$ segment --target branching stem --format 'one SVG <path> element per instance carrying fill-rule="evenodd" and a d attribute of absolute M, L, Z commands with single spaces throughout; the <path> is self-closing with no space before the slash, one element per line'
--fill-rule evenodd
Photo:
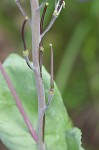
<path fill-rule="evenodd" d="M 41 40 L 40 33 L 40 12 L 38 11 L 39 5 L 38 0 L 30 0 L 31 9 L 32 17 L 31 23 L 32 37 L 32 55 L 34 67 L 37 69 L 35 70 L 34 71 L 35 79 L 36 83 L 38 98 L 38 150 L 45 150 L 44 135 L 44 125 L 45 127 L 44 122 L 45 116 L 44 112 L 45 104 L 45 95 L 44 88 L 41 76 L 40 75 L 39 58 L 39 45 Z"/>
<path fill-rule="evenodd" d="M 48 26 L 43 33 L 43 28 L 44 20 L 48 4 L 48 3 L 42 3 L 40 7 L 39 4 L 39 0 L 30 0 L 31 12 L 32 19 L 31 19 L 30 23 L 32 35 L 32 52 L 33 68 L 35 69 L 32 69 L 29 63 L 28 54 L 27 56 L 28 50 L 26 49 L 26 45 L 24 37 L 24 29 L 26 22 L 26 16 L 27 16 L 19 1 L 20 0 L 16 0 L 16 2 L 21 12 L 25 18 L 25 21 L 23 22 L 22 31 L 22 37 L 24 49 L 25 58 L 27 65 L 28 63 L 29 68 L 33 70 L 34 72 L 36 84 L 38 99 L 38 142 L 38 150 L 46 150 L 45 145 L 44 137 L 45 121 L 45 114 L 46 108 L 45 99 L 45 95 L 43 83 L 42 78 L 42 51 L 43 53 L 42 39 L 44 36 L 50 29 L 59 15 L 62 9 L 65 5 L 65 3 L 63 0 L 59 0 L 55 6 L 55 10 L 54 10 L 52 18 Z M 50 44 L 51 56 L 51 71 L 50 88 L 49 92 L 48 105 L 47 104 L 48 108 L 50 104 L 53 97 L 54 92 L 54 88 L 53 71 L 53 51 L 52 44 Z M 40 11 L 44 5 L 45 4 L 45 5 L 41 19 L 41 23 L 40 20 Z"/>
<path fill-rule="evenodd" d="M 45 35 L 51 28 L 58 17 L 63 7 L 64 9 L 65 7 L 65 1 L 61 0 L 59 0 L 55 5 L 55 10 L 54 10 L 52 18 L 49 24 L 45 30 L 41 35 L 41 37 L 42 39 Z"/>

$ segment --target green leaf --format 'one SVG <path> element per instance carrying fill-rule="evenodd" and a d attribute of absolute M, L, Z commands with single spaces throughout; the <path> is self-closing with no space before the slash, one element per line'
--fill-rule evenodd
<path fill-rule="evenodd" d="M 66 132 L 66 138 L 67 146 L 68 146 L 67 150 L 71 150 L 73 147 L 73 150 L 84 150 L 81 146 L 81 133 L 79 129 L 75 128 L 71 129 L 71 130 Z"/>
<path fill-rule="evenodd" d="M 8 150 L 37 150 L 37 145 L 33 139 L 28 131 L 27 127 L 18 109 L 7 85 L 1 73 L 0 74 L 0 138 L 5 145 L 10 149 Z M 35 81 L 33 72 L 28 68 L 24 60 L 24 59 L 17 55 L 13 54 L 8 57 L 8 58 L 4 63 L 3 65 L 12 82 L 15 89 L 23 105 L 25 110 L 35 129 L 37 132 L 37 122 L 38 118 L 37 103 L 37 95 Z M 54 149 L 61 150 L 68 150 L 68 143 L 67 139 L 65 135 L 66 132 L 70 132 L 72 129 L 71 125 L 71 121 L 68 116 L 67 112 L 65 108 L 60 94 L 56 85 L 55 86 L 55 94 L 51 105 L 49 109 L 47 110 L 46 115 L 46 119 L 45 138 L 47 150 L 56 150 Z M 47 102 L 48 94 L 50 77 L 44 67 L 43 69 L 43 79 L 46 97 Z M 77 145 L 81 145 L 79 139 L 75 139 L 75 137 L 71 135 L 72 139 L 74 139 L 77 143 Z M 74 150 L 73 146 L 71 146 L 71 150 Z M 81 150 L 81 148 L 77 149 Z"/>

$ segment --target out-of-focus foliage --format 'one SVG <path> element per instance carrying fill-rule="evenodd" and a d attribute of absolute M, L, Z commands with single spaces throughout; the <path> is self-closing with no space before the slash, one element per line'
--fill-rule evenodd
<path fill-rule="evenodd" d="M 85 145 L 89 150 L 99 150 L 99 141 L 98 143 L 99 135 L 99 108 L 98 110 L 99 104 L 99 45 L 99 0 L 89 0 L 85 1 L 77 0 L 66 0 L 66 9 L 61 12 L 60 16 L 55 23 L 52 29 L 47 34 L 44 38 L 44 46 L 45 48 L 43 64 L 46 66 L 47 70 L 50 70 L 49 64 L 50 54 L 49 47 L 49 43 L 53 43 L 54 51 L 54 59 L 55 79 L 62 94 L 63 99 L 65 104 L 69 111 L 71 116 L 76 124 L 82 129 Z M 13 51 L 17 53 L 21 54 L 23 49 L 21 39 L 20 33 L 21 29 L 21 25 L 24 19 L 14 2 L 14 1 L 3 0 L 0 6 L 0 59 L 4 60 L 8 54 Z M 54 4 L 53 0 L 49 0 L 49 7 L 45 19 L 45 24 L 44 29 L 50 20 L 52 12 L 54 8 Z M 27 24 L 26 33 L 25 32 L 27 44 L 31 52 L 31 35 L 29 26 Z M 22 4 L 26 10 L 30 17 L 29 5 L 29 1 L 23 1 Z"/>

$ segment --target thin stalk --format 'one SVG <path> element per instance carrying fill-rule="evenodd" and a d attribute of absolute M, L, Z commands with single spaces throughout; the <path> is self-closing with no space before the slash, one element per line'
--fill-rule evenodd
<path fill-rule="evenodd" d="M 24 30 L 27 20 L 27 18 L 25 18 L 25 19 L 22 26 L 21 33 L 22 40 L 24 49 L 26 52 L 27 49 L 25 41 Z"/>
<path fill-rule="evenodd" d="M 43 38 L 45 34 L 49 31 L 58 17 L 63 7 L 64 9 L 65 7 L 65 1 L 61 0 L 59 1 L 55 4 L 55 10 L 54 10 L 52 18 L 49 24 L 43 33 L 41 34 L 41 38 Z"/>
<path fill-rule="evenodd" d="M 48 101 L 46 107 L 46 109 L 48 109 L 50 105 L 53 98 L 54 92 L 54 75 L 53 62 L 53 48 L 51 43 L 50 45 L 50 54 L 51 52 L 50 61 L 50 72 L 51 76 L 50 81 L 50 88 L 49 92 Z"/>
<path fill-rule="evenodd" d="M 24 10 L 21 5 L 20 0 L 15 0 L 16 3 L 23 16 L 26 17 L 27 16 Z"/>
<path fill-rule="evenodd" d="M 29 54 L 29 50 L 28 52 L 27 47 L 26 45 L 24 32 L 26 23 L 27 23 L 28 17 L 25 17 L 25 19 L 22 26 L 21 33 L 22 41 L 24 49 L 23 54 L 25 60 L 28 66 L 31 70 L 34 70 L 35 69 L 33 65 L 32 66 L 29 60 L 29 56 L 28 58 Z"/>
<path fill-rule="evenodd" d="M 41 18 L 40 25 L 40 34 L 42 34 L 43 30 L 44 21 L 46 12 L 47 10 L 47 8 L 49 4 L 50 3 L 46 3 L 44 8 L 43 11 Z"/>
<path fill-rule="evenodd" d="M 43 55 L 44 51 L 43 44 L 43 38 L 42 38 L 40 43 L 39 46 L 39 59 L 40 71 L 40 75 L 42 78 L 42 69 Z M 45 16 L 47 9 L 47 8 L 49 4 L 47 3 L 45 3 L 45 4 L 41 18 L 40 25 L 40 35 L 43 31 L 43 28 Z"/>
<path fill-rule="evenodd" d="M 20 101 L 18 96 L 13 86 L 11 81 L 6 72 L 1 63 L 0 61 L 0 70 L 2 74 L 5 79 L 8 86 L 15 100 L 17 106 L 22 116 L 23 117 L 26 124 L 31 135 L 36 142 L 37 142 L 37 136 L 35 132 L 29 119 L 21 103 L 21 101 Z"/>
<path fill-rule="evenodd" d="M 37 91 L 38 97 L 38 150 L 45 150 L 44 135 L 44 125 L 45 127 L 44 122 L 45 122 L 44 120 L 45 116 L 44 112 L 45 106 L 45 97 L 44 88 L 41 76 L 40 75 L 39 58 L 39 45 L 41 40 L 40 31 L 40 14 L 38 10 L 39 9 L 39 5 L 38 0 L 30 0 L 31 9 L 32 17 L 31 23 L 32 37 L 32 55 L 33 63 L 35 68 L 34 72 L 36 84 Z"/>
<path fill-rule="evenodd" d="M 15 0 L 16 3 L 20 11 L 25 18 L 27 17 L 27 15 L 21 4 L 20 0 Z M 29 23 L 30 25 L 31 23 L 31 21 L 28 17 Z"/>
<path fill-rule="evenodd" d="M 50 90 L 54 89 L 54 75 L 53 71 L 54 73 L 53 64 L 53 48 L 51 43 L 50 46 L 50 51 L 51 55 L 50 60 L 50 66 L 51 66 L 50 70 L 51 74 L 50 85 Z"/>

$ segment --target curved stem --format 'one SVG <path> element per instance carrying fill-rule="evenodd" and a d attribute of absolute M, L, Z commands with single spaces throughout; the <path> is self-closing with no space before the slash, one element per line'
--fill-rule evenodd
<path fill-rule="evenodd" d="M 25 19 L 22 26 L 21 33 L 22 39 L 24 50 L 28 49 L 26 47 L 24 32 L 24 30 L 27 20 L 27 18 L 25 18 Z"/>

